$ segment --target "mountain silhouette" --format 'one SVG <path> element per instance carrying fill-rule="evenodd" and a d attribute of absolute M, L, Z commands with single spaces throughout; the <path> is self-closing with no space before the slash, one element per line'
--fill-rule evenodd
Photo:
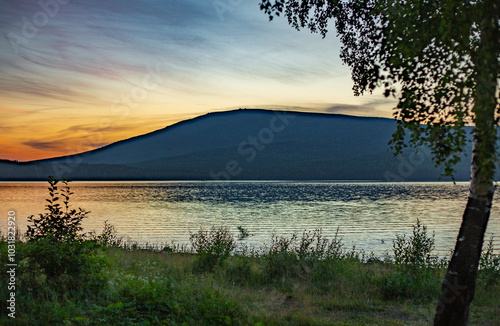
<path fill-rule="evenodd" d="M 46 180 L 49 175 L 72 180 L 361 180 L 384 181 L 437 181 L 443 169 L 434 167 L 428 148 L 420 147 L 417 153 L 411 149 L 395 158 L 388 145 L 396 126 L 396 121 L 392 119 L 349 116 L 345 115 L 245 109 L 231 111 L 211 113 L 143 135 L 114 143 L 98 149 L 75 155 L 22 163 L 0 161 L 0 180 Z M 465 156 L 459 164 L 455 176 L 457 180 L 469 180 L 470 160 Z M 466 152 L 470 153 L 470 144 Z"/>

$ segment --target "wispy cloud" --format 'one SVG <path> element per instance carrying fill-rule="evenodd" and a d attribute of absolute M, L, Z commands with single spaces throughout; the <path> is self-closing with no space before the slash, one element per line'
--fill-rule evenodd
<path fill-rule="evenodd" d="M 65 144 L 64 140 L 47 142 L 35 140 L 30 140 L 22 143 L 22 144 L 30 147 L 36 150 L 55 150 L 60 148 L 64 146 Z"/>
<path fill-rule="evenodd" d="M 324 40 L 305 31 L 296 32 L 283 20 L 268 21 L 267 17 L 261 12 L 257 1 L 228 2 L 232 7 L 222 13 L 215 8 L 213 1 L 185 0 L 70 0 L 66 2 L 55 0 L 18 0 L 3 2 L 0 11 L 0 101 L 10 103 L 0 109 L 9 115 L 1 123 L 3 127 L 14 126 L 21 133 L 30 132 L 19 122 L 25 118 L 32 130 L 46 129 L 48 133 L 55 118 L 60 117 L 59 123 L 68 127 L 59 128 L 44 140 L 45 134 L 29 141 L 17 134 L 16 139 L 25 139 L 18 144 L 39 150 L 61 148 L 64 141 L 72 142 L 69 135 L 59 142 L 62 133 L 89 132 L 106 116 L 113 121 L 113 127 L 97 129 L 111 139 L 136 135 L 144 131 L 145 125 L 131 126 L 129 119 L 139 119 L 143 124 L 145 117 L 172 114 L 181 116 L 228 107 L 279 105 L 308 107 L 307 103 L 337 103 L 321 110 L 336 112 L 367 112 L 372 108 L 377 115 L 377 106 L 365 105 L 359 101 L 343 100 L 351 96 L 349 70 L 339 60 L 339 43 L 332 33 Z M 159 65 L 161 69 L 157 73 L 162 82 L 123 116 L 113 112 L 113 103 L 118 99 L 129 96 L 144 84 L 144 79 L 150 69 Z M 47 118 L 35 120 L 34 116 Z M 171 121 L 169 116 L 161 121 Z"/>
<path fill-rule="evenodd" d="M 225 14 L 230 18 L 220 21 L 211 1 L 204 2 L 196 1 L 92 1 L 74 0 L 59 8 L 58 14 L 50 18 L 45 26 L 39 28 L 37 34 L 19 46 L 19 53 L 14 53 L 9 32 L 23 37 L 23 27 L 30 26 L 34 13 L 43 12 L 38 1 L 25 1 L 8 2 L 0 13 L 1 30 L 4 37 L 0 63 L 6 68 L 0 86 L 4 92 L 15 92 L 68 100 L 80 99 L 96 90 L 94 83 L 105 81 L 109 83 L 131 80 L 143 71 L 145 65 L 153 61 L 160 61 L 166 65 L 173 83 L 188 88 L 193 85 L 220 83 L 223 78 L 244 78 L 275 79 L 287 83 L 296 82 L 303 83 L 322 76 L 331 76 L 336 70 L 333 58 L 338 55 L 318 56 L 312 53 L 315 49 L 300 46 L 311 36 L 297 33 L 286 26 L 269 24 L 265 16 L 259 12 L 257 3 L 247 1 L 236 11 Z M 332 45 L 324 41 L 323 46 L 331 51 Z M 315 55 L 315 61 L 310 60 L 310 54 Z M 283 37 L 283 33 L 290 37 Z"/>

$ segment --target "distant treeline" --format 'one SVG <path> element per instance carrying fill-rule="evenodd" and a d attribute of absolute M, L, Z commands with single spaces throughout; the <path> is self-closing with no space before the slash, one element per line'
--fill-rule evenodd
<path fill-rule="evenodd" d="M 216 150 L 209 153 L 199 153 L 132 164 L 93 164 L 56 161 L 24 163 L 0 160 L 0 181 L 45 181 L 50 174 L 60 178 L 65 177 L 71 180 L 227 180 L 365 180 L 397 182 L 401 181 L 438 181 L 440 176 L 440 169 L 435 168 L 430 160 L 405 158 L 395 158 L 387 154 L 356 156 L 345 158 L 331 158 L 309 160 L 305 159 L 300 160 L 292 154 L 283 153 L 278 156 L 274 153 L 268 155 L 264 152 L 252 162 L 234 160 L 231 155 L 232 150 Z M 456 181 L 469 181 L 469 172 L 466 167 L 459 166 L 456 175 Z"/>

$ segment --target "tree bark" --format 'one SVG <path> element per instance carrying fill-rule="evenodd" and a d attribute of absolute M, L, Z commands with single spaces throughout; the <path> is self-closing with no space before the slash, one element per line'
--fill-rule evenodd
<path fill-rule="evenodd" d="M 454 326 L 467 325 L 468 321 L 470 304 L 474 298 L 478 268 L 484 236 L 489 218 L 494 192 L 493 182 L 495 173 L 497 128 L 496 130 L 495 112 L 498 108 L 497 89 L 497 75 L 499 71 L 498 57 L 500 40 L 499 35 L 499 7 L 495 0 L 483 0 L 480 41 L 476 52 L 472 58 L 474 63 L 476 87 L 474 91 L 474 138 L 472 158 L 470 192 L 468 201 L 452 258 L 442 285 L 442 290 L 433 325 L 445 325 Z"/>
<path fill-rule="evenodd" d="M 434 325 L 448 325 L 452 326 L 467 325 L 469 314 L 469 307 L 474 297 L 478 267 L 481 253 L 484 236 L 490 214 L 490 210 L 493 196 L 493 188 L 489 188 L 492 189 L 485 194 L 480 196 L 473 196 L 471 192 L 463 217 L 462 225 L 459 233 L 453 256 L 448 267 L 447 273 L 442 285 L 442 291 L 435 316 Z"/>

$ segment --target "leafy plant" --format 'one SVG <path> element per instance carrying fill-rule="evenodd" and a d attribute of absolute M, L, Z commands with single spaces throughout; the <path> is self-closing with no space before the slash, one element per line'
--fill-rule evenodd
<path fill-rule="evenodd" d="M 498 74 L 500 67 L 498 42 L 500 14 L 497 0 L 463 1 L 388 1 L 354 0 L 332 1 L 300 0 L 261 0 L 260 7 L 271 19 L 282 14 L 295 29 L 307 28 L 325 37 L 333 21 L 342 44 L 340 58 L 352 69 L 353 91 L 356 96 L 382 88 L 386 97 L 392 96 L 398 100 L 394 115 L 398 125 L 390 143 L 396 154 L 400 154 L 408 147 L 428 146 L 435 166 L 444 165 L 443 176 L 454 177 L 454 169 L 466 150 L 469 142 L 465 126 L 472 126 L 473 134 L 470 193 L 453 255 L 449 263 L 443 284 L 463 284 L 462 288 L 454 292 L 455 300 L 449 300 L 449 287 L 443 286 L 434 321 L 435 325 L 468 324 L 470 305 L 474 296 L 480 253 L 476 248 L 481 248 L 490 214 L 498 159 L 500 155 L 498 145 Z M 411 255 L 402 260 L 421 266 L 422 261 L 406 261 Z"/>
<path fill-rule="evenodd" d="M 422 226 L 418 218 L 416 225 L 413 225 L 413 232 L 408 238 L 404 235 L 397 235 L 395 240 L 393 240 L 393 250 L 396 267 L 399 267 L 397 271 L 388 276 L 385 280 L 383 288 L 383 294 L 386 299 L 401 298 L 423 299 L 428 300 L 439 294 L 439 287 L 436 286 L 439 280 L 438 269 L 442 264 L 439 263 L 438 257 L 432 254 L 434 247 L 434 235 L 428 236 L 426 226 Z"/>
<path fill-rule="evenodd" d="M 70 209 L 69 202 L 72 193 L 66 179 L 62 180 L 63 186 L 61 190 L 58 187 L 59 180 L 49 177 L 49 198 L 45 200 L 48 202 L 45 209 L 49 213 L 39 214 L 38 218 L 33 215 L 29 216 L 28 221 L 33 225 L 28 225 L 26 234 L 27 240 L 34 240 L 42 238 L 51 238 L 57 241 L 72 241 L 79 237 L 78 233 L 82 230 L 81 223 L 83 219 L 87 217 L 90 212 L 81 208 L 75 209 Z M 61 198 L 64 198 L 63 205 L 60 204 Z"/>
<path fill-rule="evenodd" d="M 236 247 L 234 238 L 227 227 L 222 227 L 217 228 L 213 226 L 210 231 L 200 227 L 199 231 L 193 234 L 190 234 L 190 240 L 193 247 L 197 254 L 197 267 L 203 270 L 212 271 L 214 266 L 219 263 L 221 263 L 228 258 L 231 253 Z"/>
<path fill-rule="evenodd" d="M 123 244 L 123 240 L 122 237 L 119 237 L 116 230 L 115 226 L 107 222 L 107 219 L 104 223 L 103 229 L 101 233 L 101 234 L 90 233 L 90 240 L 94 240 L 98 243 L 108 247 L 119 247 Z"/>
<path fill-rule="evenodd" d="M 397 235 L 395 240 L 393 242 L 393 251 L 396 265 L 400 265 L 408 267 L 431 267 L 436 264 L 438 260 L 436 256 L 432 255 L 435 241 L 433 233 L 432 237 L 428 237 L 426 226 L 422 226 L 419 219 L 417 219 L 417 224 L 413 226 L 413 234 L 408 238 L 404 235 Z"/>
<path fill-rule="evenodd" d="M 486 245 L 483 249 L 479 264 L 479 280 L 487 286 L 493 285 L 500 280 L 500 255 L 494 254 L 493 237 L 492 235 L 491 237 Z"/>
<path fill-rule="evenodd" d="M 297 255 L 295 250 L 297 239 L 297 234 L 295 233 L 289 238 L 282 236 L 278 236 L 273 233 L 271 239 L 271 243 L 268 251 L 264 257 L 264 274 L 266 278 L 273 279 L 282 278 L 292 273 L 297 265 Z"/>
<path fill-rule="evenodd" d="M 403 271 L 399 271 L 391 274 L 386 277 L 382 288 L 382 294 L 384 299 L 389 300 L 402 298 L 403 299 L 409 299 L 419 301 L 429 302 L 431 300 L 437 295 L 439 294 L 439 276 L 428 269 L 419 273 L 407 273 Z"/>
<path fill-rule="evenodd" d="M 296 275 L 302 274 L 302 271 L 310 272 L 317 267 L 319 263 L 325 260 L 336 260 L 344 256 L 342 240 L 338 235 L 338 228 L 332 241 L 323 237 L 321 229 L 310 231 L 304 230 L 300 239 L 295 232 L 289 239 L 288 237 L 272 235 L 268 252 L 264 257 L 264 263 L 265 274 L 271 278 L 280 278 L 289 274 Z"/>
<path fill-rule="evenodd" d="M 316 229 L 312 231 L 304 231 L 298 247 L 297 252 L 300 260 L 305 260 L 310 259 L 314 260 L 327 259 L 337 259 L 345 255 L 343 247 L 342 238 L 338 236 L 339 228 L 337 229 L 333 239 L 328 239 L 323 236 L 321 229 Z"/>
<path fill-rule="evenodd" d="M 58 279 L 63 275 L 69 275 L 68 284 L 79 284 L 83 281 L 87 280 L 91 283 L 95 281 L 100 284 L 100 281 L 91 279 L 100 272 L 99 268 L 94 268 L 104 262 L 97 257 L 96 253 L 100 246 L 94 241 L 85 240 L 84 235 L 79 233 L 82 231 L 81 222 L 90 212 L 79 208 L 78 211 L 70 208 L 70 197 L 72 193 L 66 179 L 62 181 L 63 185 L 62 189 L 57 188 L 59 181 L 49 176 L 49 196 L 46 207 L 47 213 L 41 214 L 36 219 L 33 215 L 27 218 L 33 225 L 28 225 L 26 234 L 28 249 L 26 255 L 29 260 L 29 264 L 35 268 L 40 268 L 49 279 Z M 59 203 L 63 197 L 63 206 Z"/>
<path fill-rule="evenodd" d="M 238 254 L 232 256 L 224 265 L 222 269 L 222 273 L 227 281 L 233 284 L 237 284 L 246 285 L 251 284 L 256 281 L 257 284 L 259 284 L 259 275 L 255 273 L 253 267 L 252 267 L 257 260 L 254 261 L 251 256 L 246 256 L 243 254 Z"/>

